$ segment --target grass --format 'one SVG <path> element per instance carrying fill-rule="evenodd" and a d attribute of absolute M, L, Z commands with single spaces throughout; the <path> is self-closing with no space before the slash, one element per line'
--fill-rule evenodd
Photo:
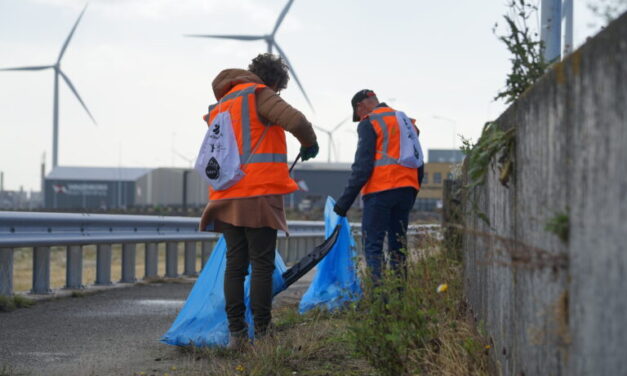
<path fill-rule="evenodd" d="M 411 255 L 407 283 L 388 275 L 380 287 L 364 284 L 364 297 L 360 302 L 339 312 L 313 310 L 303 315 L 299 314 L 296 306 L 277 307 L 273 313 L 274 335 L 257 341 L 242 352 L 234 352 L 219 348 L 186 348 L 180 351 L 174 367 L 167 372 L 170 376 L 180 375 L 201 376 L 209 375 L 230 376 L 302 375 L 306 376 L 339 375 L 411 375 L 483 376 L 488 374 L 488 355 L 491 350 L 485 338 L 480 335 L 466 314 L 462 296 L 461 266 L 460 262 L 447 258 L 439 243 L 426 245 Z M 439 293 L 435 290 L 442 284 L 448 285 L 446 291 Z"/>
<path fill-rule="evenodd" d="M 187 360 L 185 365 L 168 373 L 172 375 L 188 375 L 193 376 L 214 375 L 235 376 L 298 375 L 311 376 L 334 375 L 377 375 L 376 371 L 363 359 L 356 356 L 346 335 L 348 324 L 346 313 L 333 314 L 323 311 L 313 311 L 303 315 L 298 314 L 296 306 L 279 308 L 274 314 L 275 331 L 273 335 L 261 339 L 241 353 L 232 352 L 222 348 L 188 348 L 182 351 Z"/>
<path fill-rule="evenodd" d="M 14 261 L 14 290 L 17 292 L 28 292 L 32 287 L 32 248 L 20 248 L 15 250 Z M 51 247 L 51 288 L 56 289 L 65 287 L 66 282 L 66 251 L 65 247 Z M 83 285 L 93 284 L 96 277 L 96 246 L 83 246 Z M 121 280 L 121 260 L 122 256 L 121 245 L 112 245 L 112 281 L 115 282 Z M 143 244 L 137 244 L 136 249 L 136 276 L 139 280 L 144 276 L 145 252 Z M 158 264 L 158 271 L 159 275 L 165 275 L 165 244 L 160 242 L 158 250 L 159 263 Z M 184 243 L 179 243 L 178 258 L 178 268 L 179 274 L 182 274 L 184 269 Z M 201 267 L 200 246 L 197 246 L 197 254 L 196 269 L 198 273 Z"/>
<path fill-rule="evenodd" d="M 9 312 L 19 308 L 26 308 L 30 307 L 36 303 L 32 300 L 20 295 L 8 296 L 0 296 L 0 312 Z"/>
<path fill-rule="evenodd" d="M 411 254 L 406 280 L 388 273 L 379 286 L 366 283 L 364 297 L 349 315 L 350 322 L 348 335 L 357 353 L 368 361 L 382 375 L 487 375 L 489 344 L 474 328 L 465 310 L 460 262 L 448 257 L 439 245 L 424 248 L 420 255 Z M 438 292 L 438 287 L 443 285 L 447 287 Z"/>

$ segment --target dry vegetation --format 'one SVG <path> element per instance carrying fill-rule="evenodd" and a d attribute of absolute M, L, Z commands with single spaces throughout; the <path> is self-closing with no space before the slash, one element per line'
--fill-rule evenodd
<path fill-rule="evenodd" d="M 207 375 L 257 376 L 276 375 L 444 375 L 450 376 L 487 375 L 490 347 L 468 320 L 462 296 L 461 262 L 446 257 L 438 244 L 432 243 L 418 254 L 413 255 L 408 275 L 408 281 L 398 294 L 399 281 L 390 276 L 381 287 L 373 288 L 366 284 L 364 299 L 340 312 L 313 311 L 301 316 L 295 306 L 275 309 L 273 321 L 276 327 L 273 336 L 259 340 L 242 352 L 234 352 L 216 348 L 185 348 L 180 351 L 177 365 L 166 373 L 171 376 L 178 375 L 202 376 Z M 448 290 L 439 293 L 435 290 L 442 284 L 447 284 Z M 136 375 L 150 375 L 150 372 L 137 372 Z"/>
<path fill-rule="evenodd" d="M 32 284 L 32 248 L 21 248 L 16 250 L 14 258 L 14 291 L 19 292 L 23 292 L 30 291 Z M 66 282 L 66 247 L 51 247 L 51 288 L 56 289 L 64 287 Z M 89 285 L 94 283 L 96 276 L 96 246 L 83 246 L 83 285 Z M 121 245 L 112 245 L 112 283 L 121 280 Z M 138 244 L 136 248 L 136 278 L 141 279 L 144 275 L 145 260 L 143 244 Z M 165 275 L 165 243 L 159 243 L 159 252 L 158 275 Z M 178 259 L 178 270 L 181 275 L 184 269 L 184 244 L 179 242 Z M 200 246 L 197 244 L 197 254 L 196 269 L 198 273 L 201 267 Z"/>

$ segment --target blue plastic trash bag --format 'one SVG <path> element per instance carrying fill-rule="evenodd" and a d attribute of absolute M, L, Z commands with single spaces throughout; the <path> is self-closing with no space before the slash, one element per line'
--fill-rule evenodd
<path fill-rule="evenodd" d="M 185 304 L 170 328 L 160 340 L 166 344 L 182 346 L 191 345 L 200 346 L 226 346 L 229 338 L 228 322 L 225 310 L 224 283 L 224 277 L 226 265 L 226 242 L 221 236 L 192 289 Z M 284 289 L 282 274 L 287 270 L 281 257 L 277 251 L 275 258 L 275 268 L 273 276 L 273 297 Z M 250 288 L 250 270 L 245 282 L 245 303 L 247 307 L 245 317 L 248 324 L 250 338 L 254 337 L 254 326 L 251 313 L 249 292 Z"/>
<path fill-rule="evenodd" d="M 328 196 L 325 207 L 325 234 L 328 238 L 338 223 L 341 224 L 339 236 L 334 246 L 322 261 L 318 264 L 315 276 L 309 288 L 301 300 L 298 310 L 303 313 L 317 306 L 323 306 L 330 310 L 340 307 L 346 302 L 357 299 L 361 296 L 361 289 L 355 261 L 356 256 L 354 239 L 351 234 L 350 226 L 346 218 L 338 216 L 333 210 L 335 202 L 332 198 Z"/>

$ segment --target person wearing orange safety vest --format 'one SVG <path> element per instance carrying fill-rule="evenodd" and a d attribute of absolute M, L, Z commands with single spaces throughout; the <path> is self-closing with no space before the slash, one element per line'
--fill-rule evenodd
<path fill-rule="evenodd" d="M 341 216 L 345 216 L 360 191 L 363 199 L 362 238 L 367 265 L 374 280 L 380 281 L 384 261 L 383 244 L 386 232 L 388 236 L 388 246 L 390 266 L 400 276 L 406 275 L 405 250 L 409 213 L 413 206 L 422 180 L 423 168 L 410 168 L 400 165 L 397 160 L 400 156 L 400 132 L 395 110 L 384 103 L 380 103 L 372 90 L 365 89 L 356 93 L 351 100 L 353 111 L 353 121 L 358 122 L 358 143 L 352 170 L 346 188 L 335 204 L 334 211 Z"/>
<path fill-rule="evenodd" d="M 252 268 L 250 298 L 256 338 L 265 334 L 271 321 L 272 291 L 272 276 L 274 269 L 277 230 L 288 231 L 283 204 L 283 196 L 298 190 L 297 183 L 289 176 L 287 160 L 286 129 L 300 141 L 302 159 L 307 160 L 316 156 L 319 150 L 312 124 L 298 111 L 281 99 L 278 92 L 286 87 L 289 78 L 287 64 L 279 57 L 268 53 L 257 56 L 246 70 L 238 69 L 228 69 L 221 72 L 213 81 L 213 90 L 218 103 L 209 106 L 209 112 L 204 118 L 208 125 L 221 113 L 228 112 L 239 151 L 241 168 L 244 173 L 244 177 L 231 186 L 222 190 L 209 189 L 209 202 L 203 213 L 200 224 L 200 231 L 222 232 L 226 241 L 227 251 L 224 290 L 230 335 L 228 348 L 239 349 L 247 342 L 248 330 L 245 320 L 244 283 L 250 264 Z"/>

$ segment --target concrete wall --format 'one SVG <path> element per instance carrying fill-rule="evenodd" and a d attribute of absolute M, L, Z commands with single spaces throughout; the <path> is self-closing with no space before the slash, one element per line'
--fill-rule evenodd
<path fill-rule="evenodd" d="M 466 196 L 466 231 L 463 240 L 465 291 L 472 312 L 493 341 L 491 352 L 503 375 L 627 375 L 627 15 L 623 15 L 580 49 L 558 64 L 499 118 L 498 123 L 503 129 L 516 128 L 515 171 L 507 189 L 498 182 L 498 170 L 490 171 L 485 185 Z M 545 225 L 556 213 L 569 211 L 569 240 L 565 244 L 555 234 L 545 230 Z M 470 212 L 473 199 L 491 221 L 488 226 Z"/>

